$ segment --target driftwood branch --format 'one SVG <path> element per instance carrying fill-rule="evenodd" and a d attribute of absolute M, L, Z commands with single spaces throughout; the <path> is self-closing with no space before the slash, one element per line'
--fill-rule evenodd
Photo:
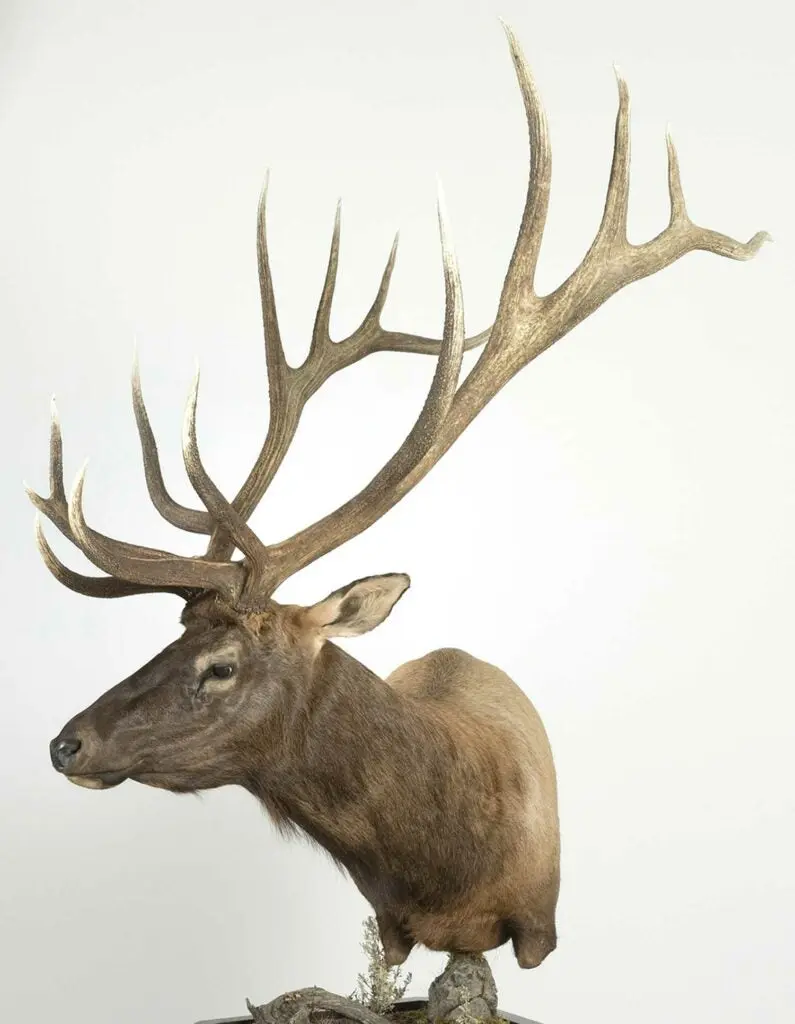
<path fill-rule="evenodd" d="M 444 970 L 430 986 L 427 1013 L 430 1021 L 441 1019 L 469 1021 L 476 1020 L 491 1020 L 498 1015 L 496 985 L 488 962 L 483 954 L 451 954 Z M 311 1024 L 312 1011 L 331 1013 L 360 1024 L 389 1024 L 387 1018 L 369 1009 L 360 1002 L 340 996 L 318 987 L 310 987 L 285 993 L 259 1008 L 246 1001 L 255 1024 Z"/>
<path fill-rule="evenodd" d="M 285 993 L 263 1006 L 256 1007 L 247 999 L 247 1005 L 255 1024 L 309 1024 L 312 1011 L 316 1010 L 334 1013 L 360 1024 L 387 1024 L 386 1018 L 375 1013 L 356 1001 L 340 996 L 318 987 L 310 987 Z"/>

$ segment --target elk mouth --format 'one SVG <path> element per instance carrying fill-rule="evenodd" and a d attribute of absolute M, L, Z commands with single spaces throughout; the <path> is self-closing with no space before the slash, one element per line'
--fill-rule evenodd
<path fill-rule="evenodd" d="M 114 788 L 127 780 L 131 780 L 150 787 L 179 792 L 194 792 L 196 788 L 192 785 L 185 785 L 177 783 L 169 774 L 150 772 L 131 774 L 124 772 L 64 773 L 64 777 L 73 784 L 86 788 L 100 790 Z"/>
<path fill-rule="evenodd" d="M 78 774 L 65 774 L 65 777 L 73 784 L 92 789 L 103 789 L 114 788 L 126 780 L 128 776 L 122 772 L 102 772 L 104 773 Z"/>

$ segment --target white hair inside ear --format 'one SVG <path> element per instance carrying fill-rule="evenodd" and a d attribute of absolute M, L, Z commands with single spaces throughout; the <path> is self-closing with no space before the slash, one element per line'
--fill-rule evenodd
<path fill-rule="evenodd" d="M 334 592 L 323 600 L 306 609 L 305 624 L 324 638 L 357 636 L 378 626 L 389 614 L 394 606 L 410 585 L 410 579 L 407 574 L 392 573 L 357 580 Z"/>

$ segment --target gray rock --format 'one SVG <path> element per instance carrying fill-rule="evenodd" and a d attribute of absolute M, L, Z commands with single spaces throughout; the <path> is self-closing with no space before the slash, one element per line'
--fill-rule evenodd
<path fill-rule="evenodd" d="M 472 1017 L 480 1019 L 492 1018 L 497 1015 L 497 994 L 496 985 L 488 962 L 482 954 L 452 954 L 444 971 L 430 984 L 427 1008 L 428 1019 L 433 1022 L 442 1018 L 457 1019 Z"/>

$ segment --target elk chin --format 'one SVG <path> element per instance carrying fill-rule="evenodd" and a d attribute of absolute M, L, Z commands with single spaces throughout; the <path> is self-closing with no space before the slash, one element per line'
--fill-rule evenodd
<path fill-rule="evenodd" d="M 103 773 L 92 775 L 68 775 L 64 776 L 73 784 L 86 788 L 99 790 L 113 788 L 119 785 L 126 780 L 127 776 L 121 773 Z"/>
<path fill-rule="evenodd" d="M 203 788 L 194 782 L 172 773 L 160 772 L 141 772 L 131 776 L 132 781 L 144 785 L 178 794 L 194 794 Z"/>

